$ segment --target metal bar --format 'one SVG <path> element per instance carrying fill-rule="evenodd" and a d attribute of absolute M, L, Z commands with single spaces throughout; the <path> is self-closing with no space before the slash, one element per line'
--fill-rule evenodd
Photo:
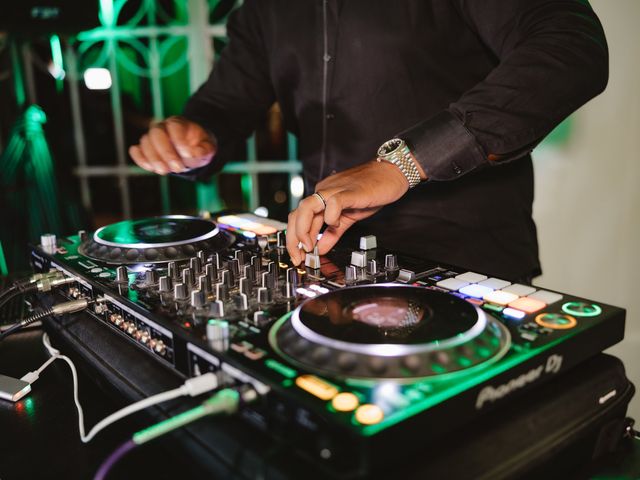
<path fill-rule="evenodd" d="M 17 105 L 20 111 L 24 108 L 26 101 L 26 95 L 23 74 L 18 48 L 14 39 L 10 43 L 10 50 L 14 82 L 14 89 Z"/>
<path fill-rule="evenodd" d="M 30 44 L 27 42 L 21 45 L 21 51 L 27 90 L 27 99 L 29 104 L 37 104 L 37 99 L 34 75 L 32 53 Z"/>
<path fill-rule="evenodd" d="M 67 66 L 67 74 L 66 78 L 69 86 L 70 100 L 75 147 L 78 164 L 80 168 L 87 168 L 87 160 L 85 138 L 81 106 L 78 83 L 77 57 L 75 51 L 69 46 L 65 51 L 65 62 Z M 91 193 L 87 176 L 80 176 L 80 187 L 82 207 L 88 212 L 91 211 L 92 207 Z"/>
<path fill-rule="evenodd" d="M 160 59 L 158 48 L 158 39 L 156 34 L 150 34 L 149 41 L 150 53 L 149 60 L 153 115 L 156 120 L 160 120 L 164 118 L 164 111 L 162 101 L 162 87 L 160 79 L 161 76 Z M 170 194 L 169 190 L 168 177 L 160 175 L 159 179 L 162 210 L 163 214 L 170 214 Z M 156 9 L 155 0 L 147 0 L 147 5 L 148 19 L 150 24 L 156 24 Z"/>
<path fill-rule="evenodd" d="M 97 177 L 128 175 L 132 176 L 147 175 L 155 175 L 155 173 L 149 172 L 133 165 L 115 166 L 97 166 L 78 167 L 74 169 L 73 173 L 78 176 Z M 296 161 L 289 161 L 275 160 L 257 162 L 254 168 L 254 173 L 292 173 L 294 174 L 302 172 L 302 165 Z M 231 162 L 226 164 L 221 173 L 238 174 L 247 172 L 247 162 Z"/>
<path fill-rule="evenodd" d="M 109 69 L 112 76 L 111 99 L 111 104 L 113 112 L 113 121 L 117 163 L 122 167 L 126 167 L 127 165 L 125 154 L 125 143 L 123 123 L 123 115 L 121 101 L 121 96 L 116 55 L 117 55 L 115 39 L 108 41 L 109 57 Z M 118 182 L 120 190 L 124 219 L 130 219 L 132 214 L 131 210 L 130 193 L 126 170 L 124 169 L 118 171 Z"/>
<path fill-rule="evenodd" d="M 106 29 L 102 27 L 82 32 L 77 35 L 77 39 L 81 42 L 89 42 L 112 40 L 120 40 L 133 37 L 138 38 L 145 38 L 151 36 L 158 36 L 165 35 L 170 36 L 179 35 L 190 36 L 193 32 L 194 21 L 198 23 L 204 22 L 204 29 L 200 30 L 207 36 L 223 37 L 226 36 L 226 25 L 207 25 L 208 13 L 208 9 L 206 9 L 206 3 L 199 0 L 189 0 L 189 11 L 190 25 L 182 26 L 173 25 L 171 26 L 137 26 L 134 28 L 126 26 L 122 26 Z M 196 16 L 192 15 L 192 4 L 196 4 L 195 10 Z M 204 4 L 205 10 L 201 10 L 199 4 Z"/>
<path fill-rule="evenodd" d="M 297 138 L 292 133 L 287 133 L 287 152 L 289 159 L 288 163 L 289 163 L 291 167 L 296 166 L 299 168 L 299 171 L 295 171 L 291 170 L 288 176 L 288 186 L 290 186 L 294 175 L 302 171 L 302 167 L 301 163 L 297 159 Z M 291 193 L 290 188 L 288 188 L 289 194 L 289 208 L 291 211 L 297 208 L 298 198 L 293 196 Z"/>
<path fill-rule="evenodd" d="M 247 141 L 247 156 L 246 171 L 245 175 L 248 175 L 249 184 L 248 193 L 248 204 L 250 211 L 254 211 L 259 205 L 259 188 L 258 175 L 255 169 L 257 163 L 257 155 L 256 138 L 254 132 Z"/>

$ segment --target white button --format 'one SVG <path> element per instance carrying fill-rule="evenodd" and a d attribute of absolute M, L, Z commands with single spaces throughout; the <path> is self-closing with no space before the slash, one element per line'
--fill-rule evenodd
<path fill-rule="evenodd" d="M 495 290 L 499 290 L 511 285 L 511 283 L 507 281 L 499 279 L 493 277 L 478 283 L 480 284 L 479 285 L 487 287 Z"/>
<path fill-rule="evenodd" d="M 512 308 L 508 307 L 508 308 L 503 309 L 502 314 L 506 316 L 514 319 L 519 320 L 525 317 L 525 312 Z"/>
<path fill-rule="evenodd" d="M 468 282 L 460 280 L 456 278 L 448 278 L 437 282 L 436 286 L 450 290 L 458 290 L 468 285 Z"/>
<path fill-rule="evenodd" d="M 464 281 L 471 283 L 477 283 L 487 279 L 487 276 L 472 272 L 469 271 L 459 275 L 455 277 L 456 279 Z"/>
<path fill-rule="evenodd" d="M 514 294 L 507 292 L 503 290 L 498 290 L 489 293 L 483 297 L 485 301 L 493 303 L 504 306 L 507 305 L 518 298 L 518 296 Z"/>
<path fill-rule="evenodd" d="M 530 286 L 519 284 L 514 284 L 502 289 L 504 291 L 519 296 L 526 296 L 533 293 L 537 290 Z"/>
<path fill-rule="evenodd" d="M 470 284 L 460 289 L 459 292 L 472 297 L 481 299 L 486 295 L 492 292 L 493 290 L 487 287 L 481 286 L 477 284 Z"/>
<path fill-rule="evenodd" d="M 531 298 L 542 301 L 548 305 L 552 304 L 562 299 L 563 295 L 553 292 L 543 290 L 539 290 L 527 296 Z"/>

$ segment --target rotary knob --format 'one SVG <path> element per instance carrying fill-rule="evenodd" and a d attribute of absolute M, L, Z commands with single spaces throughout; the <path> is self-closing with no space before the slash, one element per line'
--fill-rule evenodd
<path fill-rule="evenodd" d="M 163 293 L 167 293 L 171 291 L 172 287 L 172 279 L 168 276 L 161 276 L 159 280 L 159 291 Z"/>
<path fill-rule="evenodd" d="M 271 288 L 261 287 L 258 290 L 258 303 L 261 305 L 265 305 L 269 304 L 273 302 L 273 296 Z"/>
<path fill-rule="evenodd" d="M 154 285 L 158 283 L 158 272 L 155 270 L 147 270 L 145 273 L 145 283 L 148 285 Z"/>
<path fill-rule="evenodd" d="M 354 265 L 350 265 L 346 267 L 345 272 L 345 284 L 349 285 L 354 284 L 357 280 L 357 270 L 355 266 Z"/>
<path fill-rule="evenodd" d="M 188 286 L 183 283 L 179 283 L 174 286 L 174 298 L 177 300 L 186 300 L 188 297 Z"/>
<path fill-rule="evenodd" d="M 393 271 L 398 270 L 398 266 L 397 257 L 395 254 L 388 254 L 386 255 L 385 256 L 385 269 L 388 271 Z"/>
<path fill-rule="evenodd" d="M 193 290 L 191 293 L 191 306 L 197 309 L 199 309 L 203 307 L 205 303 L 205 295 L 203 291 L 201 290 Z"/>
<path fill-rule="evenodd" d="M 203 274 L 198 277 L 198 281 L 197 283 L 198 289 L 208 294 L 211 290 L 211 282 L 209 278 L 206 274 Z"/>
<path fill-rule="evenodd" d="M 378 264 L 377 260 L 373 259 L 372 259 L 367 262 L 367 273 L 370 275 L 374 275 L 378 274 Z"/>
<path fill-rule="evenodd" d="M 194 274 L 195 275 L 199 275 L 201 272 L 202 268 L 202 264 L 201 259 L 197 257 L 194 257 L 190 259 L 190 268 Z"/>
<path fill-rule="evenodd" d="M 128 283 L 128 271 L 126 266 L 118 266 L 116 270 L 116 282 L 121 283 Z"/>
<path fill-rule="evenodd" d="M 211 319 L 207 322 L 206 333 L 207 339 L 215 350 L 222 351 L 226 350 L 228 348 L 229 340 L 229 324 L 227 321 L 219 319 Z"/>

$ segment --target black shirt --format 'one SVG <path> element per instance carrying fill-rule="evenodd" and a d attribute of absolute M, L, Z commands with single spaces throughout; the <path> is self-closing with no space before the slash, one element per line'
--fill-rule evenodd
<path fill-rule="evenodd" d="M 228 158 L 224 148 L 247 136 L 275 100 L 281 105 L 285 127 L 298 136 L 308 193 L 320 178 L 375 158 L 378 145 L 395 136 L 405 139 L 430 179 L 356 227 L 361 231 L 377 235 L 381 244 L 511 280 L 540 273 L 535 226 L 532 218 L 533 176 L 530 152 L 562 119 L 606 87 L 609 57 L 601 24 L 585 0 L 248 0 L 228 20 L 229 43 L 207 81 L 189 101 L 184 114 L 215 133 L 220 148 L 212 163 L 192 176 L 202 177 L 217 172 Z"/>

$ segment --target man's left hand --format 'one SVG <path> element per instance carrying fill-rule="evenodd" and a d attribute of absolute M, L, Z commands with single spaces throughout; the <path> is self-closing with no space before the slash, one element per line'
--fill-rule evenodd
<path fill-rule="evenodd" d="M 287 249 L 293 263 L 298 266 L 305 258 L 305 252 L 311 252 L 316 244 L 316 239 L 324 222 L 327 226 L 318 245 L 319 254 L 326 254 L 353 224 L 374 214 L 384 206 L 398 200 L 408 191 L 409 183 L 398 167 L 388 162 L 378 162 L 374 160 L 327 177 L 317 184 L 315 191 L 319 193 L 326 202 L 326 208 L 321 198 L 314 194 L 303 199 L 295 210 L 289 213 L 287 231 Z M 298 247 L 301 243 L 303 250 Z"/>

